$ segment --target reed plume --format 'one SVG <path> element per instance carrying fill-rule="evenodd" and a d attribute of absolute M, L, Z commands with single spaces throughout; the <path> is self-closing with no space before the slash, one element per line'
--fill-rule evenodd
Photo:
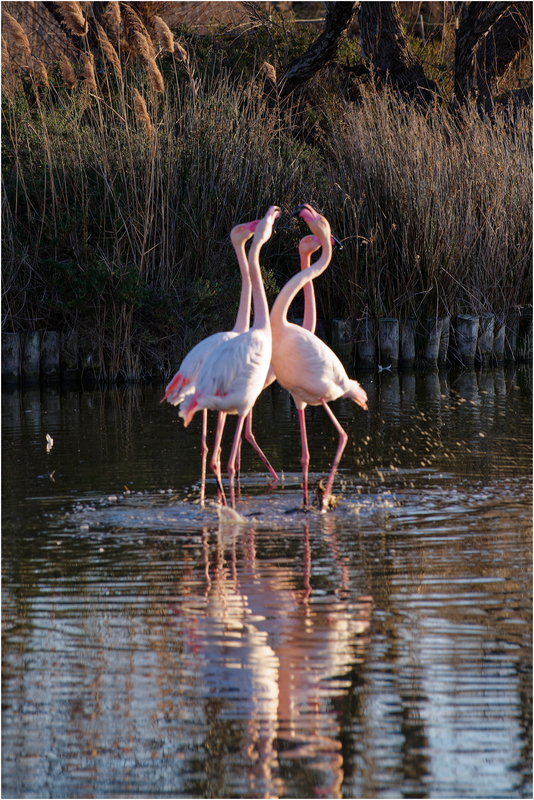
<path fill-rule="evenodd" d="M 120 61 L 117 53 L 110 41 L 101 25 L 97 23 L 97 30 L 101 47 L 107 59 L 114 69 L 117 78 L 122 79 L 122 73 Z"/>
<path fill-rule="evenodd" d="M 156 63 L 155 58 L 152 54 L 154 51 L 152 44 L 148 36 L 145 36 L 138 32 L 136 32 L 135 37 L 137 41 L 139 51 L 146 64 L 152 86 L 156 92 L 164 92 L 164 82 L 160 71 Z"/>
<path fill-rule="evenodd" d="M 189 78 L 193 96 L 196 101 L 198 91 L 197 82 L 194 76 L 194 70 L 190 63 L 189 56 L 184 47 L 177 42 L 174 42 L 173 50 L 175 58 L 183 64 Z"/>
<path fill-rule="evenodd" d="M 5 11 L 3 13 L 3 18 L 11 35 L 11 39 L 17 48 L 23 52 L 23 54 L 29 57 L 31 56 L 31 50 L 28 38 L 22 27 L 12 16 L 9 12 Z"/>
<path fill-rule="evenodd" d="M 83 13 L 82 8 L 79 2 L 65 0 L 58 4 L 58 9 L 66 24 L 74 35 L 83 36 L 87 34 L 88 30 L 88 22 Z"/>
<path fill-rule="evenodd" d="M 84 65 L 84 76 L 85 82 L 90 92 L 97 94 L 98 92 L 94 69 L 94 56 L 90 53 L 82 53 L 82 58 Z"/>
<path fill-rule="evenodd" d="M 75 88 L 77 82 L 75 74 L 72 65 L 66 56 L 63 53 L 61 56 L 61 65 L 63 81 L 68 89 L 72 89 Z"/>
<path fill-rule="evenodd" d="M 129 46 L 132 51 L 139 53 L 146 61 L 150 58 L 155 59 L 155 50 L 149 34 L 139 15 L 128 5 L 122 5 L 122 16 L 124 27 L 124 33 Z"/>
<path fill-rule="evenodd" d="M 117 0 L 110 0 L 106 8 L 105 14 L 104 14 L 106 21 L 110 28 L 114 29 L 117 32 L 121 25 L 121 13 L 119 3 Z"/>
<path fill-rule="evenodd" d="M 42 84 L 46 87 L 49 87 L 49 81 L 46 69 L 43 63 L 40 59 L 33 57 L 31 70 L 33 75 L 37 82 Z"/>
<path fill-rule="evenodd" d="M 155 15 L 154 20 L 154 25 L 159 41 L 160 50 L 163 51 L 174 52 L 174 40 L 173 35 L 169 27 L 161 17 Z"/>
<path fill-rule="evenodd" d="M 136 88 L 134 88 L 134 105 L 138 118 L 144 125 L 148 136 L 152 136 L 153 132 L 153 128 L 146 104 L 145 100 Z"/>

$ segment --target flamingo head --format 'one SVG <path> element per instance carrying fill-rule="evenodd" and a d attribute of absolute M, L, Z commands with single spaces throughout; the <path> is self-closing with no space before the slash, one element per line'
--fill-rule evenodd
<path fill-rule="evenodd" d="M 317 212 L 308 204 L 304 204 L 297 209 L 295 213 L 305 221 L 310 229 L 322 242 L 327 241 L 331 238 L 330 226 L 326 218 L 321 215 Z"/>
<path fill-rule="evenodd" d="M 299 252 L 301 256 L 310 256 L 321 247 L 321 243 L 318 237 L 314 235 L 308 235 L 300 240 L 299 245 Z"/>
<path fill-rule="evenodd" d="M 253 221 L 237 225 L 232 229 L 230 235 L 233 245 L 236 246 L 243 244 L 253 236 L 260 220 L 255 220 Z"/>
<path fill-rule="evenodd" d="M 281 212 L 280 208 L 274 205 L 269 207 L 267 212 L 263 219 L 259 220 L 254 235 L 254 244 L 262 244 L 268 240 L 272 234 L 272 230 L 275 220 L 280 216 Z"/>
<path fill-rule="evenodd" d="M 320 239 L 314 235 L 309 235 L 300 240 L 299 245 L 299 252 L 301 256 L 306 257 L 310 256 L 322 246 Z M 332 247 L 338 246 L 342 250 L 342 245 L 335 237 L 331 236 L 330 239 Z"/>

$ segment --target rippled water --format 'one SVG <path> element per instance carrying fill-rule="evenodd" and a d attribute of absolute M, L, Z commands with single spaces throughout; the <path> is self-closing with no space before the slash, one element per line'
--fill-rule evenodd
<path fill-rule="evenodd" d="M 161 387 L 85 392 L 28 391 L 3 394 L 2 725 L 2 788 L 4 797 L 522 797 L 532 795 L 532 370 L 515 369 L 481 372 L 358 376 L 369 395 L 369 413 L 344 400 L 331 405 L 350 435 L 335 487 L 339 506 L 327 515 L 300 512 L 300 442 L 297 415 L 287 395 L 275 385 L 261 397 L 253 415 L 256 438 L 283 479 L 273 490 L 253 450 L 243 445 L 239 525 L 218 513 L 215 481 L 208 480 L 206 507 L 198 504 L 200 418 L 185 431 L 175 409 L 159 403 Z M 307 409 L 312 484 L 328 471 L 338 440 L 322 408 Z M 229 423 L 223 452 L 229 453 L 233 423 Z"/>

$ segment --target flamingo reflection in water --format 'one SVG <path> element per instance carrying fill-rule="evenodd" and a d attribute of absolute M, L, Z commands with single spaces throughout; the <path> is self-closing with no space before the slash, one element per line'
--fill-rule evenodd
<path fill-rule="evenodd" d="M 363 658 L 370 619 L 372 600 L 368 596 L 349 601 L 347 567 L 340 557 L 334 531 L 327 531 L 327 541 L 341 578 L 341 587 L 328 598 L 314 598 L 311 583 L 311 547 L 309 529 L 305 525 L 303 543 L 303 572 L 298 572 L 275 559 L 265 560 L 256 556 L 256 533 L 251 529 L 237 537 L 237 528 L 230 526 L 219 529 L 212 563 L 207 532 L 204 538 L 204 563 L 190 578 L 204 586 L 204 592 L 180 596 L 170 607 L 183 635 L 184 657 L 191 664 L 191 680 L 203 688 L 203 696 L 211 702 L 215 697 L 223 704 L 225 718 L 246 720 L 241 745 L 242 757 L 254 763 L 250 777 L 258 796 L 281 796 L 285 791 L 278 770 L 280 759 L 313 759 L 313 770 L 320 769 L 323 781 L 318 794 L 340 798 L 343 775 L 339 722 L 331 701 L 345 693 L 350 685 L 338 677 L 348 673 Z"/>

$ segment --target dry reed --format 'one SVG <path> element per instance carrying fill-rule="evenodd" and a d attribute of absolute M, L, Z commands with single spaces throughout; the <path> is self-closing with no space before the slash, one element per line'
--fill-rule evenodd
<path fill-rule="evenodd" d="M 116 31 L 118 31 L 121 25 L 121 15 L 120 8 L 118 0 L 110 0 L 107 5 L 106 10 L 104 16 L 105 16 L 106 24 Z"/>
<path fill-rule="evenodd" d="M 98 94 L 98 88 L 97 86 L 94 68 L 94 57 L 92 53 L 82 53 L 82 59 L 84 66 L 83 72 L 85 83 L 89 91 L 94 94 Z"/>
<path fill-rule="evenodd" d="M 119 80 L 122 78 L 122 71 L 119 57 L 101 25 L 97 23 L 97 29 L 100 45 L 109 63 L 111 64 L 116 75 Z"/>
<path fill-rule="evenodd" d="M 77 83 L 77 80 L 72 65 L 66 55 L 62 53 L 61 58 L 61 65 L 63 81 L 68 89 L 74 89 Z"/>
<path fill-rule="evenodd" d="M 10 42 L 23 54 L 28 57 L 31 57 L 31 50 L 28 38 L 22 27 L 12 16 L 9 12 L 4 11 L 2 15 L 10 35 Z"/>
<path fill-rule="evenodd" d="M 145 127 L 148 136 L 151 136 L 153 132 L 153 127 L 147 108 L 145 100 L 136 88 L 134 88 L 134 106 L 138 117 Z"/>
<path fill-rule="evenodd" d="M 83 13 L 83 11 L 80 3 L 78 2 L 68 0 L 64 0 L 60 3 L 58 3 L 58 9 L 66 24 L 74 35 L 79 36 L 85 36 L 88 31 L 88 22 Z"/>
<path fill-rule="evenodd" d="M 174 52 L 174 38 L 172 32 L 164 20 L 158 16 L 154 16 L 154 25 L 158 37 L 160 49 L 162 51 Z"/>

